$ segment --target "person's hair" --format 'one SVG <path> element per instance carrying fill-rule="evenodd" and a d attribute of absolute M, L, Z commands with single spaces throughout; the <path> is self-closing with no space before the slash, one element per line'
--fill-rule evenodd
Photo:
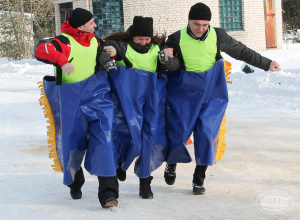
<path fill-rule="evenodd" d="M 120 31 L 115 33 L 109 34 L 111 35 L 104 36 L 103 40 L 119 40 L 128 41 L 132 40 L 134 36 L 133 36 L 128 32 Z M 151 37 L 151 42 L 154 44 L 160 45 L 164 43 L 166 39 L 166 33 L 164 33 L 164 34 L 160 36 L 157 33 L 156 35 Z"/>
<path fill-rule="evenodd" d="M 166 41 L 166 33 L 165 33 L 160 36 L 157 34 L 151 38 L 151 42 L 154 44 L 161 45 Z"/>
<path fill-rule="evenodd" d="M 103 40 L 120 40 L 127 41 L 132 40 L 133 36 L 130 33 L 122 31 L 118 31 L 120 32 L 113 33 L 109 35 L 103 37 Z"/>

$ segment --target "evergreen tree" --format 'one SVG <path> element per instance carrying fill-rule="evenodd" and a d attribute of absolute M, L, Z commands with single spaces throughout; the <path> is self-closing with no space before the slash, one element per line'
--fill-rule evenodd
<path fill-rule="evenodd" d="M 284 0 L 282 1 L 283 17 L 283 21 L 285 32 L 290 31 L 294 31 L 298 29 L 300 29 L 300 0 Z"/>

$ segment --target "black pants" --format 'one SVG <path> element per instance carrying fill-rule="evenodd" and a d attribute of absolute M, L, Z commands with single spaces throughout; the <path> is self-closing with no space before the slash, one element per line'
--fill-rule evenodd
<path fill-rule="evenodd" d="M 106 204 L 106 201 L 107 199 L 112 197 L 117 199 L 119 196 L 119 187 L 118 180 L 116 176 L 112 177 L 102 177 L 98 176 L 99 184 L 99 186 L 98 197 L 101 204 L 102 205 Z"/>
<path fill-rule="evenodd" d="M 207 169 L 208 166 L 196 165 L 196 166 L 193 177 L 193 182 L 198 185 L 202 185 L 201 186 L 204 184 L 204 180 L 206 176 L 205 173 Z"/>
<path fill-rule="evenodd" d="M 82 167 L 80 167 L 80 169 L 76 172 L 73 183 L 67 186 L 70 188 L 74 190 L 80 190 L 83 185 L 85 181 L 84 175 Z"/>

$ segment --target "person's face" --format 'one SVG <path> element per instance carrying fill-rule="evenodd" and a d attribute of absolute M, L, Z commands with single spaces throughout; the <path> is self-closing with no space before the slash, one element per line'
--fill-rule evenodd
<path fill-rule="evenodd" d="M 85 24 L 77 28 L 79 30 L 83 32 L 94 33 L 94 28 L 97 27 L 97 26 L 94 21 L 94 18 L 93 18 Z"/>
<path fill-rule="evenodd" d="M 150 43 L 151 41 L 151 37 L 138 36 L 134 36 L 133 39 L 134 42 L 139 44 L 143 46 L 144 46 Z"/>
<path fill-rule="evenodd" d="M 200 38 L 207 30 L 209 26 L 209 21 L 205 20 L 189 20 L 188 22 L 191 30 L 194 36 L 198 38 Z"/>

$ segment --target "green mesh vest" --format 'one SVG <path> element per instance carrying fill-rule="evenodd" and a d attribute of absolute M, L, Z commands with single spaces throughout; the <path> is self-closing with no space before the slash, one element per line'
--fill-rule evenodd
<path fill-rule="evenodd" d="M 159 49 L 160 48 L 156 45 L 152 45 L 152 46 L 148 52 L 148 53 L 143 54 L 136 52 L 128 43 L 127 48 L 126 55 L 125 55 L 128 60 L 132 63 L 132 67 L 134 68 L 143 70 L 151 72 L 156 72 L 157 66 L 157 60 Z M 118 61 L 116 62 L 118 66 L 126 66 L 123 60 L 122 61 Z"/>
<path fill-rule="evenodd" d="M 203 72 L 209 70 L 213 66 L 216 61 L 217 45 L 217 36 L 214 28 L 210 27 L 209 33 L 205 41 L 200 41 L 196 40 L 190 36 L 187 32 L 187 27 L 182 29 L 181 28 L 180 37 L 180 46 L 185 66 L 187 71 L 198 72 Z"/>
<path fill-rule="evenodd" d="M 67 34 L 63 33 L 62 34 L 62 35 L 68 38 L 70 42 L 71 46 L 70 54 L 68 58 L 68 60 L 74 59 L 70 62 L 73 64 L 74 68 L 74 72 L 69 75 L 63 72 L 62 77 L 62 82 L 65 83 L 73 83 L 82 81 L 86 79 L 92 75 L 95 71 L 96 59 L 98 44 L 97 40 L 94 36 L 90 42 L 90 46 L 88 47 L 83 46 L 76 41 L 73 37 Z M 56 73 L 56 69 L 55 67 L 55 71 Z"/>

